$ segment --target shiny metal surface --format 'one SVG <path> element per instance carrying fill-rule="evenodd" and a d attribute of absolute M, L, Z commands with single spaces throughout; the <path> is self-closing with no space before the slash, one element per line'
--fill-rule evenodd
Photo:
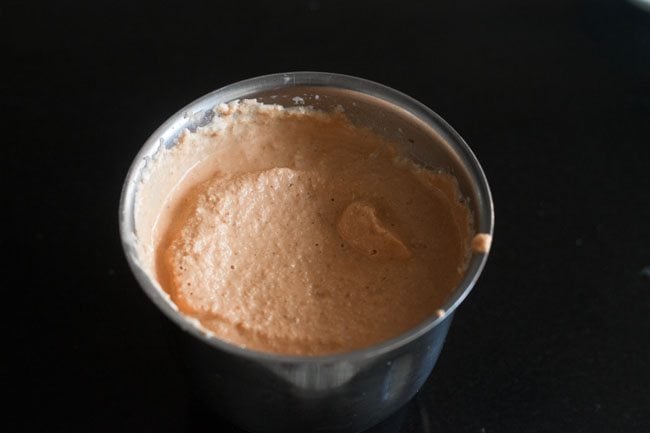
<path fill-rule="evenodd" d="M 440 317 L 434 315 L 407 333 L 378 345 L 348 353 L 314 357 L 284 356 L 246 350 L 203 334 L 168 303 L 157 285 L 140 265 L 134 245 L 135 239 L 134 203 L 137 185 L 147 160 L 164 147 L 172 147 L 183 128 L 193 129 L 209 120 L 214 105 L 236 99 L 251 98 L 288 106 L 303 104 L 326 110 L 343 108 L 353 122 L 368 126 L 399 143 L 405 153 L 426 166 L 447 170 L 458 178 L 460 187 L 473 212 L 477 231 L 492 234 L 494 215 L 489 187 L 478 162 L 462 138 L 434 112 L 406 95 L 376 83 L 353 77 L 329 73 L 297 72 L 258 77 L 225 87 L 200 98 L 174 115 L 150 137 L 136 157 L 124 184 L 119 212 L 121 238 L 127 258 L 136 278 L 148 296 L 173 323 L 174 341 L 194 388 L 208 406 L 245 429 L 258 432 L 320 431 L 353 432 L 363 430 L 384 419 L 411 399 L 429 375 L 441 351 L 455 310 L 473 287 L 486 261 L 487 254 L 473 254 L 464 280 L 443 307 L 445 314 Z"/>

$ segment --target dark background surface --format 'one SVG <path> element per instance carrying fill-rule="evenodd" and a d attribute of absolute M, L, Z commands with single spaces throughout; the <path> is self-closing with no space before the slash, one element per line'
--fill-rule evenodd
<path fill-rule="evenodd" d="M 297 70 L 322 70 L 362 76 L 396 88 L 432 107 L 460 132 L 476 153 L 490 181 L 496 206 L 496 236 L 488 265 L 475 290 L 458 311 L 445 348 L 433 375 L 416 400 L 386 425 L 385 431 L 420 432 L 649 432 L 650 423 L 650 15 L 626 2 L 470 1 L 311 1 L 277 2 L 64 2 L 0 5 L 4 78 L 2 82 L 4 212 L 9 221 L 1 237 L 6 327 L 5 356 L 17 366 L 5 369 L 4 391 L 17 405 L 8 407 L 4 431 L 91 432 L 236 431 L 202 410 L 191 394 L 168 349 L 162 318 L 138 287 L 124 260 L 118 236 L 117 209 L 121 185 L 133 157 L 146 138 L 170 115 L 194 99 L 226 84 L 261 74 Z"/>

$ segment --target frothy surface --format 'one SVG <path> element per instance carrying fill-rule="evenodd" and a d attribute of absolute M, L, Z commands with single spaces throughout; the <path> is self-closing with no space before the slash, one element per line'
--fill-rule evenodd
<path fill-rule="evenodd" d="M 245 101 L 220 107 L 215 124 L 183 135 L 174 151 L 180 155 L 192 148 L 213 149 L 177 186 L 160 218 L 156 251 L 156 271 L 161 284 L 181 311 L 194 317 L 218 337 L 244 347 L 277 353 L 310 355 L 334 353 L 366 347 L 401 334 L 435 313 L 461 280 L 471 247 L 472 233 L 469 210 L 462 201 L 454 177 L 426 170 L 400 157 L 395 147 L 368 129 L 353 126 L 342 113 L 327 114 L 306 109 L 287 109 Z"/>

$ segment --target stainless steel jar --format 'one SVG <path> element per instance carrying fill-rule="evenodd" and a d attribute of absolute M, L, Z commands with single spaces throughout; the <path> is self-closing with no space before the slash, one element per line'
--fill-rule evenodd
<path fill-rule="evenodd" d="M 366 349 L 334 355 L 309 357 L 276 355 L 244 349 L 205 334 L 175 308 L 153 277 L 142 265 L 137 246 L 135 199 L 148 162 L 156 153 L 174 145 L 181 131 L 186 128 L 193 129 L 209 121 L 214 106 L 237 99 L 255 98 L 262 102 L 291 106 L 302 104 L 325 110 L 343 109 L 353 122 L 369 127 L 400 145 L 406 155 L 428 167 L 445 170 L 457 177 L 462 194 L 468 199 L 477 232 L 492 234 L 494 214 L 490 191 L 482 169 L 467 144 L 442 118 L 417 101 L 391 88 L 355 77 L 321 72 L 297 72 L 262 76 L 226 86 L 193 102 L 171 117 L 148 139 L 134 160 L 125 181 L 119 211 L 120 230 L 126 257 L 141 287 L 158 308 L 173 322 L 179 354 L 186 366 L 190 382 L 207 405 L 237 425 L 254 432 L 357 432 L 378 423 L 409 401 L 428 377 L 442 349 L 454 312 L 475 284 L 487 258 L 487 253 L 473 253 L 464 278 L 442 308 L 444 314 L 431 316 L 418 326 L 397 337 Z"/>

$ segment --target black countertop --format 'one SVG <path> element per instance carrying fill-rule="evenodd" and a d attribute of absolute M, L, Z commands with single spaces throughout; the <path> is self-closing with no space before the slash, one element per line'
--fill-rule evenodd
<path fill-rule="evenodd" d="M 383 427 L 386 432 L 649 432 L 650 420 L 650 14 L 627 2 L 583 1 L 310 1 L 272 2 L 28 2 L 1 6 L 3 69 L 2 91 L 4 208 L 9 220 L 1 236 L 6 316 L 5 355 L 17 365 L 7 369 L 7 394 L 14 401 L 3 430 L 38 432 L 237 431 L 202 410 L 191 396 L 165 340 L 164 320 L 140 290 L 125 263 L 118 235 L 117 208 L 121 185 L 131 160 L 148 135 L 176 110 L 201 95 L 231 82 L 267 73 L 297 70 L 320 70 L 351 74 L 378 81 L 415 97 L 443 116 L 471 145 L 490 180 L 496 207 L 495 241 L 488 265 L 475 290 L 457 312 L 445 349 L 428 383 L 413 402 Z"/>

